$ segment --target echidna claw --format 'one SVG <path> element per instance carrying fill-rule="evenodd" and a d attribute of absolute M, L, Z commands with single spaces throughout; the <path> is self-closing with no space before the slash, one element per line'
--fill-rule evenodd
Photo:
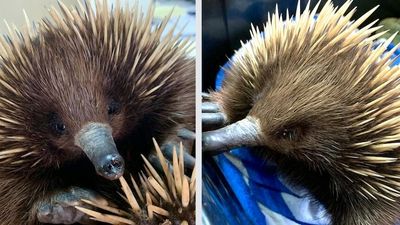
<path fill-rule="evenodd" d="M 221 107 L 216 103 L 213 102 L 208 99 L 203 98 L 202 109 L 202 126 L 204 131 L 216 129 L 222 127 L 226 124 L 227 120 L 226 119 L 226 115 L 221 111 Z"/>
<path fill-rule="evenodd" d="M 95 202 L 102 202 L 106 200 L 102 199 L 99 195 L 92 191 L 76 187 L 72 187 L 66 191 L 61 191 L 54 194 L 49 197 L 45 200 L 38 203 L 37 213 L 37 217 L 39 222 L 49 224 L 72 224 L 76 223 L 85 224 L 90 224 L 92 223 L 87 215 L 80 211 L 75 208 L 77 206 L 81 206 L 85 204 L 80 199 L 87 199 L 91 200 Z"/>
<path fill-rule="evenodd" d="M 226 116 L 222 113 L 202 113 L 202 126 L 203 126 L 205 130 L 209 130 L 211 128 L 218 128 L 223 126 L 226 122 Z"/>
<path fill-rule="evenodd" d="M 195 140 L 195 134 L 194 132 L 189 130 L 190 129 L 182 128 L 178 130 L 177 136 L 182 139 L 185 140 Z"/>
<path fill-rule="evenodd" d="M 209 100 L 210 98 L 210 94 L 205 92 L 202 92 L 202 100 L 204 101 L 205 100 Z"/>
<path fill-rule="evenodd" d="M 157 155 L 152 154 L 151 153 L 148 157 L 149 162 L 154 166 L 154 168 L 160 172 L 161 171 L 163 171 L 163 168 Z M 171 171 L 172 173 L 173 169 L 171 163 L 167 162 L 169 163 L 167 163 L 169 171 Z"/>
<path fill-rule="evenodd" d="M 165 156 L 168 160 L 172 161 L 173 157 L 173 151 L 175 145 L 176 152 L 178 156 L 180 153 L 180 148 L 177 146 L 180 146 L 173 143 L 167 143 L 162 146 L 161 145 L 161 150 Z M 184 163 L 184 167 L 191 170 L 194 168 L 195 162 L 195 158 L 191 155 L 189 154 L 185 148 L 185 146 L 183 146 L 184 152 L 183 150 Z"/>

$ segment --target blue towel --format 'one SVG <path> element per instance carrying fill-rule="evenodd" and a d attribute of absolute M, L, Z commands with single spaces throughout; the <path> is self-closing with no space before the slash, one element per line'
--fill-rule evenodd
<path fill-rule="evenodd" d="M 220 170 L 222 174 L 220 179 L 224 179 L 222 183 L 229 187 L 225 197 L 235 199 L 236 206 L 221 210 L 224 212 L 228 220 L 227 224 L 245 224 L 239 220 L 233 220 L 232 215 L 238 210 L 237 215 L 244 217 L 249 221 L 257 225 L 281 225 L 304 224 L 329 224 L 331 218 L 326 212 L 323 206 L 310 196 L 307 190 L 290 186 L 280 174 L 273 162 L 266 162 L 253 154 L 245 148 L 240 148 L 214 157 L 217 166 Z M 217 75 L 216 82 L 216 90 L 220 90 L 225 74 L 222 68 Z M 392 64 L 392 66 L 400 64 L 400 50 L 396 50 L 392 58 L 397 57 Z M 388 46 L 387 51 L 390 51 L 395 45 L 392 44 Z M 219 191 L 217 191 L 220 196 L 225 196 Z M 229 67 L 229 62 L 224 67 Z M 383 40 L 379 40 L 376 44 L 378 44 Z M 227 196 L 232 193 L 235 196 Z M 210 189 L 206 189 L 207 194 Z M 250 225 L 250 222 L 245 223 Z"/>

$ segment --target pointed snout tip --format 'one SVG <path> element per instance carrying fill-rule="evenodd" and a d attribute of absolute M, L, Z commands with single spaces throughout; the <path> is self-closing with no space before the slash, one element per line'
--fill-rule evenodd
<path fill-rule="evenodd" d="M 99 166 L 97 169 L 97 173 L 101 176 L 109 180 L 114 180 L 119 178 L 123 175 L 124 171 L 124 165 L 125 163 L 122 157 L 118 154 L 110 154 L 105 156 L 104 157 L 104 158 L 100 160 Z"/>
<path fill-rule="evenodd" d="M 219 130 L 215 131 L 211 131 L 205 132 L 202 134 L 202 149 L 203 153 L 212 154 L 217 154 L 229 151 L 230 150 L 232 150 L 226 144 L 220 141 L 220 137 L 221 135 Z"/>
<path fill-rule="evenodd" d="M 203 153 L 212 154 L 217 154 L 225 152 L 231 150 L 235 148 L 244 147 L 252 147 L 261 145 L 261 133 L 259 124 L 258 120 L 250 117 L 247 117 L 244 119 L 236 122 L 220 129 L 212 131 L 204 132 L 202 139 L 202 145 Z"/>

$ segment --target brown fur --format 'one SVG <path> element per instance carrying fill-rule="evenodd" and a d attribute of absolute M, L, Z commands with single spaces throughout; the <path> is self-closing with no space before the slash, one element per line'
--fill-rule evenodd
<path fill-rule="evenodd" d="M 79 129 L 88 122 L 100 122 L 110 124 L 119 151 L 125 159 L 127 170 L 134 172 L 142 164 L 139 154 L 152 148 L 151 136 L 162 142 L 167 135 L 175 134 L 177 124 L 185 124 L 190 128 L 194 126 L 194 60 L 187 56 L 189 46 L 187 41 L 177 41 L 180 37 L 170 33 L 163 38 L 159 38 L 167 20 L 150 32 L 152 16 L 151 9 L 145 16 L 136 8 L 122 8 L 117 5 L 111 11 L 97 2 L 96 16 L 89 5 L 83 6 L 80 11 L 70 10 L 61 4 L 61 16 L 52 8 L 51 13 L 54 23 L 46 19 L 39 23 L 37 31 L 24 32 L 21 38 L 14 37 L 16 33 L 11 33 L 8 40 L 2 40 L 0 70 L 0 224 L 38 224 L 33 207 L 36 202 L 54 192 L 76 185 L 102 192 L 102 184 L 110 183 L 97 176 L 91 164 L 81 150 L 74 145 L 74 136 Z M 54 126 L 61 121 L 67 127 L 63 134 L 54 133 Z M 107 109 L 110 104 L 117 104 L 119 109 L 110 116 Z"/>
<path fill-rule="evenodd" d="M 347 25 L 354 11 L 344 14 L 351 2 L 346 2 L 341 8 L 334 10 L 332 3 L 328 2 L 323 8 L 315 24 L 312 19 L 318 7 L 311 12 L 307 9 L 300 15 L 299 8 L 296 14 L 296 21 L 284 22 L 277 11 L 263 29 L 267 37 L 262 37 L 257 27 L 252 30 L 252 40 L 245 44 L 232 61 L 221 90 L 213 94 L 213 99 L 220 104 L 230 123 L 235 122 L 247 116 L 253 117 L 260 123 L 263 146 L 259 151 L 265 157 L 274 159 L 283 173 L 295 184 L 307 187 L 314 196 L 324 204 L 335 225 L 353 225 L 394 224 L 400 217 L 400 149 L 400 124 L 399 99 L 400 71 L 399 67 L 387 68 L 391 62 L 388 58 L 378 59 L 387 46 L 372 50 L 371 44 L 378 36 L 366 39 L 375 29 L 370 27 L 357 31 L 353 30 L 365 20 L 371 12 L 364 17 L 354 22 L 354 26 Z"/>

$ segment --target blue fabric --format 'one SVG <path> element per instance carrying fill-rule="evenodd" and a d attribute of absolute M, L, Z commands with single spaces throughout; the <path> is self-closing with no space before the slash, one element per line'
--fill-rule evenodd
<path fill-rule="evenodd" d="M 392 64 L 392 66 L 400 65 L 400 49 L 396 49 L 394 52 L 394 53 L 391 58 L 394 59 L 394 60 Z M 388 48 L 388 52 L 389 51 L 395 47 L 395 44 L 392 43 L 388 46 L 387 50 Z"/>
<path fill-rule="evenodd" d="M 306 225 L 316 225 L 329 224 L 330 218 L 321 204 L 311 197 L 306 190 L 292 187 L 285 182 L 284 178 L 280 177 L 279 173 L 273 162 L 266 162 L 253 154 L 247 148 L 234 149 L 228 153 L 222 154 L 215 157 L 217 164 L 220 168 L 235 196 L 238 200 L 241 208 L 254 224 L 261 225 L 274 225 L 278 224 L 287 225 L 295 224 Z M 218 73 L 216 79 L 216 90 L 220 90 L 225 76 L 225 69 L 230 66 L 228 61 Z M 392 59 L 394 60 L 391 66 L 400 65 L 400 51 L 399 49 L 394 52 Z M 390 44 L 387 49 L 388 52 L 396 45 Z"/>

